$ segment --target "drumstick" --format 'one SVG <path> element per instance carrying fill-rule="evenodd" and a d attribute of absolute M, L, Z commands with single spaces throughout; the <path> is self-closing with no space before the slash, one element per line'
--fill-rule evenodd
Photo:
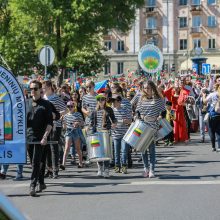
<path fill-rule="evenodd" d="M 35 141 L 31 142 L 26 143 L 28 144 L 40 144 L 42 143 L 38 141 Z M 58 141 L 48 141 L 47 144 L 58 144 Z"/>

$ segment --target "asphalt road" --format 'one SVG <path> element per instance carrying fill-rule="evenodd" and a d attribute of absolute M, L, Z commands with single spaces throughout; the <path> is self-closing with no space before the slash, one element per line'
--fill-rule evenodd
<path fill-rule="evenodd" d="M 46 179 L 47 188 L 44 193 L 39 193 L 39 197 L 32 197 L 28 196 L 30 179 L 29 178 L 31 169 L 30 166 L 25 166 L 24 173 L 25 178 L 21 181 L 12 181 L 15 174 L 15 166 L 11 166 L 6 180 L 0 180 L 0 190 L 20 209 L 27 219 L 40 220 L 55 220 L 90 219 L 97 220 L 101 219 L 110 220 L 136 219 L 163 220 L 220 220 L 220 152 L 212 152 L 210 142 L 203 144 L 198 143 L 199 138 L 198 134 L 194 134 L 191 141 L 188 145 L 182 144 L 171 147 L 157 146 L 157 155 L 156 178 L 152 179 L 146 179 L 142 177 L 143 165 L 136 161 L 138 155 L 133 155 L 135 162 L 133 167 L 127 175 L 111 173 L 111 179 L 105 179 L 96 177 L 96 167 L 92 167 L 79 169 L 69 164 L 65 171 L 60 171 L 60 178 L 55 180 L 51 179 Z"/>

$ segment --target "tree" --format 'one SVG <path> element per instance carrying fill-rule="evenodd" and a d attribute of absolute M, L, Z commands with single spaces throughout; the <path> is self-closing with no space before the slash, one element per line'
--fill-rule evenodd
<path fill-rule="evenodd" d="M 67 66 L 68 64 L 77 63 L 76 55 L 83 57 L 83 56 L 93 58 L 97 57 L 98 62 L 102 60 L 100 56 L 101 52 L 100 45 L 100 41 L 97 43 L 96 37 L 106 33 L 111 29 L 118 29 L 124 32 L 128 31 L 132 22 L 134 21 L 136 9 L 144 4 L 144 0 L 76 0 L 9 0 L 9 4 L 8 6 L 11 13 L 10 28 L 10 34 L 8 34 L 7 41 L 13 40 L 13 36 L 24 36 L 21 41 L 23 50 L 26 50 L 26 47 L 31 51 L 35 51 L 35 54 L 43 45 L 48 44 L 54 48 L 56 53 L 56 64 L 59 66 Z M 8 51 L 13 48 L 13 42 L 9 43 L 7 42 L 9 48 L 5 47 L 3 51 Z M 10 56 L 10 51 L 7 56 L 11 63 L 16 63 Z M 28 35 L 28 40 L 24 37 Z M 27 47 L 27 42 L 30 46 Z"/>

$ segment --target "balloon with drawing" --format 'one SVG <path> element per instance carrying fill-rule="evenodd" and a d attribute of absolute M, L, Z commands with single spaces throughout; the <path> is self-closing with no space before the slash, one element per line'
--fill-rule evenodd
<path fill-rule="evenodd" d="M 163 61 L 163 56 L 159 48 L 153 45 L 149 44 L 142 47 L 139 52 L 138 59 L 139 64 L 144 71 L 152 74 L 157 72 L 161 70 L 162 69 Z"/>

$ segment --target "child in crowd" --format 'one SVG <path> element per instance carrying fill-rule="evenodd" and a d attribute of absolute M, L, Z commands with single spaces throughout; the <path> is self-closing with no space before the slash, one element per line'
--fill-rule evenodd
<path fill-rule="evenodd" d="M 171 110 L 172 102 L 168 101 L 166 101 L 166 115 L 165 117 L 168 122 L 169 122 L 172 127 L 174 127 L 174 123 L 173 122 L 175 119 L 175 111 L 173 110 Z M 171 131 L 164 139 L 164 143 L 165 142 L 164 146 L 172 146 L 174 141 L 174 134 L 172 129 L 172 133 Z"/>

